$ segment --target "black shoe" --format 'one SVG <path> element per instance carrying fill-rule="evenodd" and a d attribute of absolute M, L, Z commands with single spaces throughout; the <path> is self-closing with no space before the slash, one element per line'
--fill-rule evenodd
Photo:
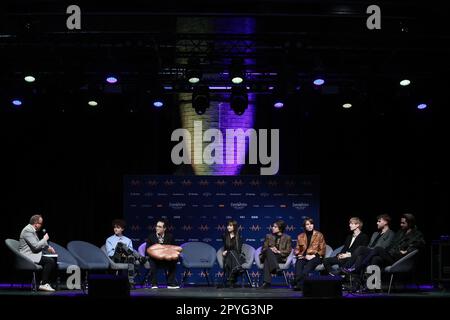
<path fill-rule="evenodd" d="M 263 289 L 269 289 L 271 288 L 271 284 L 266 282 L 264 282 L 262 286 L 258 288 Z"/>
<path fill-rule="evenodd" d="M 294 291 L 302 291 L 302 287 L 299 285 L 295 285 L 293 288 Z"/>

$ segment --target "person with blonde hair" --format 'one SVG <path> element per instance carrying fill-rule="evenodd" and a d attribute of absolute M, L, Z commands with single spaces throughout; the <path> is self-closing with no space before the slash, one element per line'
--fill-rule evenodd
<path fill-rule="evenodd" d="M 344 245 L 342 249 L 336 256 L 332 257 L 325 258 L 323 261 L 324 268 L 326 273 L 332 275 L 337 275 L 332 272 L 332 266 L 337 264 L 341 267 L 347 266 L 347 264 L 350 260 L 352 255 L 356 249 L 362 246 L 366 246 L 369 242 L 369 238 L 366 234 L 362 232 L 363 222 L 359 217 L 352 217 L 349 221 L 349 228 L 351 232 L 346 238 Z"/>

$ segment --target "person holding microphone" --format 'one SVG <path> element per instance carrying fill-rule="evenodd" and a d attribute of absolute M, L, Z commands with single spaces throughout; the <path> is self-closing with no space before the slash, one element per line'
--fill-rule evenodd
<path fill-rule="evenodd" d="M 41 281 L 38 290 L 51 292 L 55 291 L 50 284 L 50 279 L 52 279 L 56 269 L 56 261 L 49 257 L 44 256 L 42 251 L 52 254 L 56 254 L 55 249 L 48 245 L 49 236 L 46 232 L 40 241 L 36 233 L 42 228 L 43 223 L 43 219 L 41 215 L 33 215 L 30 219 L 29 224 L 23 228 L 20 234 L 19 243 L 19 251 L 33 261 L 43 267 Z"/>

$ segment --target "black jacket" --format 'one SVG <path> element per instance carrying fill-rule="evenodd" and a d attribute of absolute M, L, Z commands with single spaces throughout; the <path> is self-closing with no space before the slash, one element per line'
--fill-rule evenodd
<path fill-rule="evenodd" d="M 350 246 L 353 235 L 353 233 L 348 235 L 345 241 L 344 246 L 341 251 L 340 253 L 344 253 L 348 252 L 352 253 L 360 246 L 367 246 L 369 242 L 369 238 L 366 233 L 361 232 L 355 239 L 352 245 Z"/>
<path fill-rule="evenodd" d="M 422 233 L 416 228 L 410 230 L 407 234 L 405 231 L 401 230 L 397 232 L 393 241 L 391 245 L 388 249 L 389 254 L 396 259 L 400 259 L 403 255 L 399 251 L 406 251 L 409 253 L 415 250 L 419 250 L 425 246 L 425 241 Z"/>
<path fill-rule="evenodd" d="M 227 243 L 226 238 L 228 237 L 229 239 L 229 235 L 230 234 L 226 233 L 222 236 L 224 248 L 224 251 L 235 250 L 240 254 L 242 252 L 242 248 L 243 242 L 241 236 L 239 236 L 239 238 L 234 237 L 231 241 L 232 245 L 230 246 L 227 245 Z"/>

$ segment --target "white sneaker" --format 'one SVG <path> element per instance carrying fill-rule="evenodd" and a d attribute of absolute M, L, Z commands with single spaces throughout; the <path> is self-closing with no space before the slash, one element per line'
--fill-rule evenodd
<path fill-rule="evenodd" d="M 40 285 L 38 289 L 42 291 L 53 292 L 56 290 L 54 289 L 49 285 L 51 284 L 46 283 L 48 284 L 42 285 Z"/>
<path fill-rule="evenodd" d="M 158 289 L 158 286 L 157 285 L 153 285 L 152 284 L 151 289 Z"/>
<path fill-rule="evenodd" d="M 178 289 L 181 287 L 178 285 L 169 285 L 168 284 L 167 289 Z"/>

